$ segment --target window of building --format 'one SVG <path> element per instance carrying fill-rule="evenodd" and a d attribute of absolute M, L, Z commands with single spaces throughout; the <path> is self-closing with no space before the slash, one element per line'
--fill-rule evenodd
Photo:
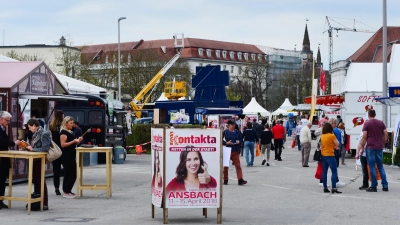
<path fill-rule="evenodd" d="M 226 65 L 223 65 L 222 67 L 223 69 L 221 70 L 226 71 Z"/>
<path fill-rule="evenodd" d="M 199 55 L 202 56 L 203 54 L 203 50 L 204 49 L 200 48 L 198 50 Z"/>
<path fill-rule="evenodd" d="M 231 66 L 230 73 L 233 73 L 234 71 L 234 66 Z"/>
<path fill-rule="evenodd" d="M 211 49 L 207 49 L 206 51 L 207 55 L 207 57 L 211 57 Z"/>
<path fill-rule="evenodd" d="M 232 50 L 230 53 L 230 58 L 233 59 L 234 59 L 234 52 Z"/>
<path fill-rule="evenodd" d="M 219 58 L 220 58 L 220 50 L 216 50 L 215 53 L 216 53 L 216 57 Z"/>
<path fill-rule="evenodd" d="M 268 55 L 265 55 L 264 58 L 267 63 L 268 60 Z"/>
<path fill-rule="evenodd" d="M 243 53 L 239 52 L 237 54 L 238 59 L 241 60 L 242 60 L 242 54 Z"/>
<path fill-rule="evenodd" d="M 258 56 L 258 61 L 262 61 L 262 55 L 260 53 Z"/>
<path fill-rule="evenodd" d="M 130 64 L 131 60 L 131 54 L 129 52 L 128 57 L 128 61 Z"/>
<path fill-rule="evenodd" d="M 199 63 L 199 66 L 202 67 L 203 65 L 203 63 Z"/>
<path fill-rule="evenodd" d="M 116 57 L 117 56 L 113 55 L 113 62 L 116 63 Z"/>
<path fill-rule="evenodd" d="M 256 54 L 252 53 L 254 54 L 251 54 L 251 59 L 254 60 L 255 60 L 255 58 Z"/>
<path fill-rule="evenodd" d="M 222 54 L 223 58 L 226 58 L 227 54 L 227 51 L 222 51 Z"/>
<path fill-rule="evenodd" d="M 106 55 L 106 57 L 105 62 L 108 63 L 108 55 Z"/>
<path fill-rule="evenodd" d="M 120 62 L 123 62 L 124 55 L 122 53 L 120 56 Z"/>
<path fill-rule="evenodd" d="M 244 53 L 244 58 L 247 62 L 248 58 L 248 53 Z"/>

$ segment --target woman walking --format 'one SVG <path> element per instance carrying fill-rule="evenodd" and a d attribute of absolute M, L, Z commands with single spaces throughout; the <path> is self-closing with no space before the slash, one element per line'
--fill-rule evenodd
<path fill-rule="evenodd" d="M 323 171 L 322 174 L 322 181 L 325 193 L 330 192 L 328 188 L 327 187 L 327 172 L 329 167 L 330 167 L 332 175 L 331 174 L 332 190 L 332 194 L 335 193 L 343 193 L 339 191 L 338 191 L 336 187 L 337 173 L 337 166 L 334 151 L 339 148 L 339 143 L 334 134 L 333 133 L 333 128 L 331 124 L 329 123 L 325 123 L 322 129 L 321 144 L 321 159 Z"/>
<path fill-rule="evenodd" d="M 268 123 L 267 122 L 264 126 L 265 129 L 264 130 L 261 134 L 259 140 L 259 142 L 261 146 L 261 150 L 263 155 L 263 159 L 262 164 L 263 166 L 266 162 L 266 166 L 269 166 L 270 153 L 272 140 L 272 133 L 269 128 L 270 128 Z"/>
<path fill-rule="evenodd" d="M 71 192 L 72 189 L 76 180 L 76 163 L 75 159 L 76 155 L 76 151 L 75 149 L 77 144 L 81 142 L 83 138 L 82 137 L 76 138 L 72 130 L 74 124 L 74 120 L 71 116 L 66 116 L 63 120 L 60 133 L 60 141 L 63 155 L 62 159 L 62 163 L 64 167 L 64 171 L 63 190 L 64 194 L 63 195 L 64 198 L 75 198 L 75 194 Z"/>
<path fill-rule="evenodd" d="M 346 148 L 345 146 L 346 142 L 345 144 L 345 139 L 347 135 L 345 131 L 344 123 L 342 122 L 341 121 L 338 125 L 338 127 L 341 133 L 341 137 L 340 150 L 339 148 L 341 155 L 341 165 L 346 165 L 344 161 L 345 161 Z"/>
<path fill-rule="evenodd" d="M 50 124 L 49 128 L 53 142 L 57 144 L 60 148 L 61 150 L 60 135 L 60 130 L 62 122 L 64 118 L 64 114 L 61 110 L 56 110 L 52 121 Z M 55 189 L 56 196 L 57 195 L 61 195 L 61 192 L 59 191 L 60 181 L 60 176 L 62 160 L 62 155 L 61 157 L 57 159 L 52 162 L 53 168 L 53 174 L 54 174 L 53 178 L 53 182 Z"/>

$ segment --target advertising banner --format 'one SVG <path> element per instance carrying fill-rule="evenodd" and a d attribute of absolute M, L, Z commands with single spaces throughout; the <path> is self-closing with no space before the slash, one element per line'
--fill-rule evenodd
<path fill-rule="evenodd" d="M 174 124 L 188 124 L 190 122 L 190 118 L 188 113 L 185 113 L 185 109 L 181 109 L 178 111 L 174 112 L 170 112 L 170 122 Z"/>
<path fill-rule="evenodd" d="M 233 120 L 235 119 L 231 116 L 233 115 L 219 115 L 219 127 L 223 129 L 227 128 L 227 123 L 229 120 Z"/>
<path fill-rule="evenodd" d="M 247 115 L 246 116 L 242 121 L 241 131 L 243 131 L 246 126 L 247 128 L 247 124 L 248 122 L 253 123 L 253 122 L 255 118 L 257 123 L 258 121 L 258 115 L 254 114 L 256 115 L 249 115 L 251 114 Z"/>
<path fill-rule="evenodd" d="M 151 140 L 152 170 L 152 179 L 151 183 L 152 197 L 152 204 L 157 207 L 161 207 L 162 200 L 163 196 L 163 154 L 163 128 L 151 128 Z"/>
<path fill-rule="evenodd" d="M 220 163 L 221 155 L 221 129 L 166 129 L 166 151 L 165 153 L 166 157 L 165 161 L 168 165 L 166 172 L 166 185 L 165 202 L 166 208 L 218 208 L 220 205 L 220 185 L 221 167 Z"/>
<path fill-rule="evenodd" d="M 209 115 L 208 118 L 208 123 L 212 122 L 212 128 L 219 128 L 219 116 L 217 115 Z"/>

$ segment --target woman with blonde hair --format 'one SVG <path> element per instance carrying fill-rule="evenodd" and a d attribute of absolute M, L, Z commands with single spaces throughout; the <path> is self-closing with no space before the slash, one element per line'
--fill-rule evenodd
<path fill-rule="evenodd" d="M 72 130 L 74 123 L 74 119 L 69 116 L 64 118 L 61 126 L 60 135 L 60 141 L 62 149 L 63 156 L 62 161 L 64 168 L 63 193 L 64 191 L 63 198 L 75 198 L 75 194 L 71 192 L 72 189 L 76 180 L 76 162 L 75 160 L 76 156 L 76 152 L 75 147 L 81 142 L 83 138 L 81 137 L 76 138 Z"/>
<path fill-rule="evenodd" d="M 62 122 L 64 118 L 64 112 L 60 110 L 56 110 L 52 121 L 50 124 L 49 129 L 51 132 L 52 139 L 54 143 L 56 143 L 61 149 L 60 136 L 60 131 Z M 56 195 L 61 195 L 60 190 L 59 192 L 60 178 L 61 167 L 62 159 L 62 155 L 61 157 L 53 161 L 52 160 L 53 170 L 53 185 L 54 183 L 55 191 Z"/>

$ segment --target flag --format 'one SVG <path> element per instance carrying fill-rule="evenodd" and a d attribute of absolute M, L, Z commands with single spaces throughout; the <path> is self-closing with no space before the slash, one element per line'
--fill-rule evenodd
<path fill-rule="evenodd" d="M 320 72 L 320 88 L 325 94 L 326 88 L 326 74 L 321 65 Z"/>

